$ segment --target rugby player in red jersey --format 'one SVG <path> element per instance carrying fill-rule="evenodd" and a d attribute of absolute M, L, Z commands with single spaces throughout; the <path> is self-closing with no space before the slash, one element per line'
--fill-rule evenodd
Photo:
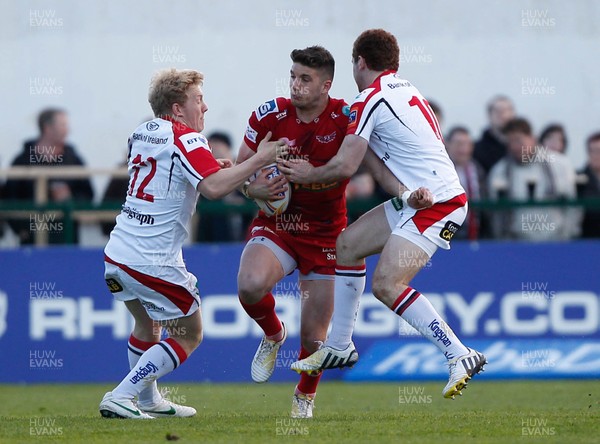
<path fill-rule="evenodd" d="M 286 330 L 275 312 L 275 300 L 272 291 L 277 282 L 296 269 L 299 270 L 299 289 L 301 297 L 300 360 L 317 350 L 319 342 L 325 340 L 333 308 L 333 291 L 335 267 L 335 240 L 347 224 L 345 193 L 347 179 L 294 185 L 287 210 L 283 214 L 269 217 L 261 211 L 252 223 L 250 238 L 242 254 L 238 278 L 238 292 L 242 306 L 264 331 L 264 336 L 252 361 L 251 374 L 255 382 L 267 382 L 273 373 L 278 351 L 286 338 Z M 259 141 L 271 130 L 274 139 L 288 138 L 288 155 L 293 158 L 304 159 L 316 166 L 324 165 L 336 154 L 346 133 L 348 121 L 348 108 L 343 100 L 331 98 L 329 94 L 334 74 L 334 58 L 324 47 L 314 46 L 291 51 L 290 98 L 279 97 L 265 102 L 251 115 L 237 161 L 242 162 L 254 155 Z M 295 389 L 292 405 L 292 418 L 312 418 L 313 403 L 321 374 L 310 375 L 303 373 Z M 289 185 L 282 175 L 267 180 L 271 168 L 264 168 L 255 181 L 245 184 L 243 191 L 248 197 L 269 200 L 276 199 Z"/>
<path fill-rule="evenodd" d="M 280 170 L 295 184 L 342 180 L 355 172 L 365 155 L 379 157 L 385 166 L 379 170 L 392 173 L 401 184 L 397 190 L 396 197 L 365 214 L 341 234 L 337 241 L 337 262 L 335 284 L 335 305 L 331 333 L 324 345 L 313 355 L 292 364 L 292 369 L 307 372 L 352 365 L 359 359 L 351 338 L 361 293 L 365 286 L 365 257 L 381 253 L 373 278 L 372 289 L 375 296 L 437 347 L 446 357 L 449 368 L 449 380 L 442 393 L 447 399 L 461 393 L 470 378 L 482 370 L 487 361 L 484 355 L 465 346 L 426 298 L 408 284 L 439 248 L 449 249 L 451 239 L 464 220 L 467 212 L 467 199 L 455 169 L 447 154 L 438 122 L 427 101 L 412 83 L 400 77 L 397 72 L 399 64 L 399 48 L 394 35 L 380 29 L 364 31 L 354 42 L 352 54 L 354 78 L 360 92 L 351 108 L 347 134 L 337 155 L 324 166 L 316 166 L 298 159 L 282 160 Z"/>

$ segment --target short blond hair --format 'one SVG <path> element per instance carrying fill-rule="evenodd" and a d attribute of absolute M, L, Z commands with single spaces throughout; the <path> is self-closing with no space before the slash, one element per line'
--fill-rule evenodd
<path fill-rule="evenodd" d="M 172 68 L 157 72 L 152 79 L 150 86 L 148 100 L 156 117 L 166 115 L 170 115 L 172 111 L 172 105 L 175 103 L 183 104 L 187 99 L 187 91 L 191 86 L 202 85 L 204 78 L 203 74 L 194 70 L 179 70 Z"/>

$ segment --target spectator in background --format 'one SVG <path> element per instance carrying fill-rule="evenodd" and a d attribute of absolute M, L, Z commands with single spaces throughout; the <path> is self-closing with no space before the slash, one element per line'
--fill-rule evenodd
<path fill-rule="evenodd" d="M 566 152 L 567 144 L 567 140 L 566 133 L 562 125 L 558 124 L 550 124 L 542 131 L 539 140 L 541 145 L 546 148 L 550 150 L 564 154 Z"/>
<path fill-rule="evenodd" d="M 487 110 L 489 122 L 489 127 L 483 133 L 479 141 L 476 142 L 473 156 L 483 168 L 487 175 L 498 161 L 505 156 L 507 151 L 506 140 L 502 130 L 505 126 L 515 115 L 513 103 L 507 96 L 496 96 L 488 104 Z"/>
<path fill-rule="evenodd" d="M 234 212 L 224 214 L 204 214 L 200 216 L 197 238 L 197 241 L 204 242 L 227 242 L 240 241 L 244 240 L 246 233 L 248 227 L 253 218 L 254 214 L 238 214 Z M 208 143 L 215 158 L 234 160 L 231 138 L 230 135 L 224 132 L 213 132 L 207 137 Z M 246 203 L 246 198 L 238 191 L 236 190 L 218 201 L 225 203 L 236 205 L 242 205 Z"/>
<path fill-rule="evenodd" d="M 129 177 L 112 177 L 106 189 L 102 199 L 102 204 L 118 204 L 119 209 L 120 208 L 125 198 L 129 184 Z M 115 226 L 116 222 L 114 219 L 113 221 L 101 223 L 101 228 L 104 235 L 108 237 Z M 128 163 L 126 158 L 124 161 L 117 165 L 117 168 L 127 168 Z"/>
<path fill-rule="evenodd" d="M 444 118 L 442 109 L 436 101 L 430 99 L 426 99 L 435 116 L 438 122 L 440 128 L 443 128 L 443 120 Z"/>
<path fill-rule="evenodd" d="M 600 132 L 596 132 L 587 138 L 587 152 L 588 158 L 586 166 L 579 173 L 584 175 L 588 180 L 579 187 L 578 192 L 580 198 L 587 198 L 591 197 L 600 198 Z M 582 237 L 587 238 L 600 237 L 600 209 L 586 209 L 583 220 L 582 229 Z"/>
<path fill-rule="evenodd" d="M 508 143 L 508 154 L 493 167 L 488 177 L 488 187 L 491 199 L 505 198 L 517 201 L 533 200 L 537 201 L 552 200 L 563 198 L 574 198 L 576 193 L 575 180 L 575 172 L 565 156 L 559 153 L 542 149 L 537 144 L 530 125 L 525 119 L 517 118 L 508 122 L 504 130 Z M 572 239 L 579 233 L 579 210 L 566 207 L 521 207 L 505 213 L 496 213 L 493 220 L 494 236 L 537 241 Z"/>
<path fill-rule="evenodd" d="M 445 138 L 445 143 L 448 154 L 456 169 L 461 184 L 465 190 L 469 201 L 478 201 L 484 199 L 486 194 L 485 173 L 482 167 L 473 157 L 474 144 L 468 130 L 464 127 L 460 126 L 456 126 L 451 129 Z M 481 237 L 482 225 L 483 220 L 481 212 L 469 207 L 466 219 L 461 228 L 455 235 L 454 239 L 464 239 L 475 240 Z"/>
<path fill-rule="evenodd" d="M 72 145 L 66 143 L 69 130 L 67 113 L 62 109 L 50 108 L 42 111 L 38 117 L 38 127 L 41 134 L 37 139 L 26 141 L 22 151 L 14 160 L 11 166 L 51 166 L 55 167 L 76 165 L 84 166 L 83 162 Z M 48 193 L 48 203 L 65 203 L 70 201 L 91 202 L 93 198 L 93 190 L 89 179 L 79 179 L 55 178 L 49 180 Z M 7 200 L 20 201 L 30 203 L 34 202 L 34 181 L 30 180 L 12 179 L 7 181 L 5 193 Z M 30 229 L 30 220 L 9 220 L 10 226 L 18 236 L 22 244 L 31 244 L 34 240 L 34 233 Z M 64 231 L 49 231 L 49 243 L 61 243 L 65 242 Z M 75 237 L 77 242 L 77 225 L 75 225 Z"/>

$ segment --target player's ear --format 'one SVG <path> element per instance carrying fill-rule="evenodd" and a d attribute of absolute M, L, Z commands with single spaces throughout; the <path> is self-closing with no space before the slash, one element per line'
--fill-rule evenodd
<path fill-rule="evenodd" d="M 173 117 L 174 116 L 179 117 L 183 117 L 183 114 L 181 105 L 178 103 L 173 103 L 171 109 Z"/>
<path fill-rule="evenodd" d="M 323 93 L 328 93 L 331 88 L 332 84 L 332 80 L 330 79 L 323 81 L 322 90 Z"/>
<path fill-rule="evenodd" d="M 367 67 L 366 61 L 365 60 L 362 56 L 358 56 L 358 61 L 357 65 L 360 70 L 366 69 Z"/>

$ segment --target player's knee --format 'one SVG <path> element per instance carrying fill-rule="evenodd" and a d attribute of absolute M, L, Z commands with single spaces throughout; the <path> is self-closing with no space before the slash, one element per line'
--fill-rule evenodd
<path fill-rule="evenodd" d="M 203 331 L 201 327 L 193 334 L 192 340 L 195 345 L 195 347 L 197 347 L 202 343 L 203 339 Z"/>
<path fill-rule="evenodd" d="M 269 287 L 265 282 L 265 280 L 262 276 L 248 272 L 241 271 L 238 275 L 238 294 L 240 299 L 243 303 L 250 304 L 258 302 L 264 295 L 270 291 Z"/>

